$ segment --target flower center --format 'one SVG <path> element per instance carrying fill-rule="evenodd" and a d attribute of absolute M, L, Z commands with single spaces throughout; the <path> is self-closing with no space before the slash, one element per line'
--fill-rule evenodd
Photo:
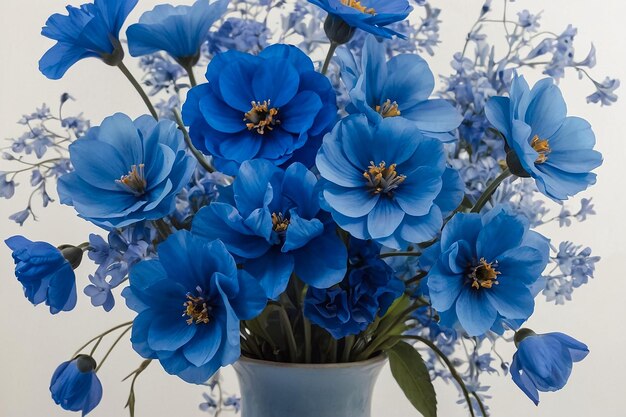
<path fill-rule="evenodd" d="M 382 105 L 378 105 L 375 107 L 375 111 L 381 114 L 383 118 L 400 116 L 401 112 L 399 111 L 397 101 L 392 102 L 388 98 Z"/>
<path fill-rule="evenodd" d="M 278 108 L 271 108 L 270 100 L 267 100 L 262 103 L 254 101 L 251 102 L 252 107 L 250 111 L 245 114 L 244 120 L 249 131 L 255 129 L 258 133 L 262 135 L 265 133 L 265 129 L 272 130 L 275 125 L 281 122 L 275 118 L 278 114 Z"/>
<path fill-rule="evenodd" d="M 273 230 L 278 233 L 286 232 L 290 223 L 290 220 L 284 217 L 282 213 L 273 213 L 272 216 Z"/>
<path fill-rule="evenodd" d="M 406 175 L 399 175 L 396 171 L 396 164 L 392 164 L 387 167 L 385 162 L 380 162 L 377 166 L 370 160 L 370 165 L 363 175 L 367 182 L 367 186 L 373 194 L 378 194 L 383 193 L 388 195 L 392 195 L 393 191 L 406 179 Z"/>
<path fill-rule="evenodd" d="M 118 180 L 116 182 L 128 191 L 129 191 L 136 196 L 140 196 L 144 194 L 146 190 L 147 186 L 147 182 L 145 178 L 144 164 L 140 164 L 138 165 L 132 165 L 131 169 L 128 174 L 123 176 Z"/>
<path fill-rule="evenodd" d="M 494 285 L 498 285 L 497 276 L 502 274 L 494 268 L 497 266 L 497 261 L 488 263 L 484 258 L 481 258 L 478 266 L 474 267 L 472 271 L 469 276 L 471 283 L 472 288 L 478 289 L 483 288 L 490 288 Z"/>
<path fill-rule="evenodd" d="M 540 164 L 544 163 L 548 158 L 547 154 L 551 153 L 551 149 L 547 139 L 540 139 L 538 135 L 535 135 L 531 141 L 531 145 L 535 151 L 539 154 L 535 162 L 535 163 Z"/>
<path fill-rule="evenodd" d="M 347 6 L 357 10 L 363 13 L 374 15 L 376 14 L 376 11 L 372 8 L 367 8 L 366 6 L 362 5 L 360 1 L 356 0 L 341 0 L 341 3 Z"/>
<path fill-rule="evenodd" d="M 207 304 L 207 300 L 200 296 L 194 296 L 190 294 L 186 294 L 187 300 L 183 305 L 185 308 L 183 315 L 183 317 L 189 317 L 186 321 L 188 325 L 194 324 L 206 324 L 210 322 L 210 316 L 211 308 Z"/>

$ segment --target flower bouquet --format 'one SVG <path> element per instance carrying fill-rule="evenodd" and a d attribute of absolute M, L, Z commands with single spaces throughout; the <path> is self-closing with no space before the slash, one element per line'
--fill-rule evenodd
<path fill-rule="evenodd" d="M 589 354 L 586 345 L 565 334 L 523 328 L 540 294 L 560 305 L 592 276 L 597 258 L 590 250 L 566 241 L 557 246 L 537 230 L 553 220 L 565 226 L 594 214 L 592 200 L 582 199 L 578 212 L 563 203 L 596 182 L 594 171 L 602 162 L 589 122 L 569 115 L 557 82 L 568 70 L 590 80 L 595 88 L 587 101 L 609 105 L 616 100 L 617 79 L 594 80 L 589 71 L 595 64 L 595 48 L 582 61 L 574 57 L 572 25 L 560 34 L 539 30 L 540 15 L 524 10 L 512 18 L 506 0 L 500 17 L 486 1 L 439 90 L 426 59 L 437 48 L 440 10 L 421 0 L 253 0 L 199 0 L 190 5 L 159 5 L 128 26 L 125 41 L 119 35 L 137 0 L 97 0 L 49 17 L 41 33 L 56 42 L 39 61 L 42 74 L 57 80 L 82 59 L 94 58 L 121 70 L 150 113 L 135 119 L 117 112 L 95 127 L 81 114 L 69 117 L 64 110 L 73 97 L 63 93 L 56 114 L 46 105 L 19 120 L 28 130 L 3 153 L 0 196 L 13 198 L 17 176 L 29 173 L 32 191 L 26 208 L 10 217 L 21 225 L 35 216 L 33 196 L 41 196 L 44 207 L 54 200 L 46 187 L 55 181 L 59 201 L 104 231 L 79 244 L 52 245 L 15 235 L 4 240 L 15 258 L 15 274 L 31 304 L 45 304 L 53 314 L 74 310 L 78 295 L 75 271 L 86 255 L 97 266 L 83 291 L 94 306 L 110 311 L 121 297 L 134 318 L 94 336 L 56 369 L 49 384 L 53 400 L 66 410 L 90 413 L 100 402 L 104 392 L 98 375 L 113 349 L 128 338 L 143 361 L 130 375 L 129 412 L 135 415 L 135 382 L 152 363 L 188 382 L 212 387 L 201 408 L 217 415 L 228 408 L 249 417 L 369 417 L 373 383 L 387 360 L 400 388 L 422 416 L 438 415 L 433 379 L 452 381 L 471 416 L 488 416 L 487 391 L 480 376 L 498 371 L 491 364 L 498 358 L 502 369 L 533 402 L 539 403 L 539 393 L 564 388 L 574 364 Z M 221 395 L 219 370 L 234 363 L 243 397 Z M 483 28 L 491 24 L 504 31 L 502 52 L 490 44 Z M 499 339 L 518 347 L 510 363 L 494 350 Z M 522 73 L 539 69 L 549 77 L 530 86 Z M 136 79 L 126 55 L 138 58 L 143 77 Z"/>

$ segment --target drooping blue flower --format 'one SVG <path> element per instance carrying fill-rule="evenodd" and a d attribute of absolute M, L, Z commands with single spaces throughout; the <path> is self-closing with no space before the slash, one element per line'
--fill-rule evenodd
<path fill-rule="evenodd" d="M 337 234 L 336 226 L 328 214 L 320 210 L 316 176 L 300 163 L 293 163 L 285 171 L 264 160 L 251 160 L 243 163 L 233 184 L 234 197 L 231 201 L 214 203 L 200 210 L 194 218 L 192 232 L 209 239 L 220 239 L 243 266 L 246 271 L 259 280 L 269 298 L 275 299 L 284 291 L 293 272 L 308 285 L 318 288 L 327 288 L 343 280 L 346 270 L 346 248 Z"/>
<path fill-rule="evenodd" d="M 518 321 L 525 321 L 534 311 L 534 295 L 530 288 L 541 275 L 549 260 L 549 241 L 536 232 L 529 230 L 527 217 L 512 214 L 507 207 L 499 206 L 482 215 L 461 213 L 454 216 L 444 227 L 440 241 L 434 246 L 439 253 L 436 264 L 430 269 L 427 279 L 430 299 L 433 307 L 446 318 L 447 323 L 457 321 L 470 336 L 480 336 L 492 328 L 501 330 L 503 320 L 516 323 L 508 327 L 518 327 Z"/>
<path fill-rule="evenodd" d="M 405 286 L 403 282 L 395 276 L 394 271 L 381 259 L 377 257 L 380 252 L 380 246 L 371 241 L 367 242 L 351 239 L 350 244 L 348 273 L 341 283 L 328 289 L 309 288 L 305 297 L 304 312 L 311 322 L 325 329 L 336 339 L 340 339 L 349 335 L 355 335 L 363 331 L 378 317 L 382 317 L 394 301 L 404 293 Z"/>
<path fill-rule="evenodd" d="M 315 71 L 311 59 L 296 47 L 284 45 L 273 45 L 263 50 L 258 56 L 232 51 L 218 54 L 212 60 L 207 71 L 208 84 L 199 85 L 190 91 L 183 109 L 184 122 L 190 126 L 190 134 L 194 144 L 201 150 L 214 156 L 216 167 L 230 175 L 235 174 L 239 165 L 246 160 L 262 158 L 279 165 L 290 159 L 296 150 L 306 145 L 308 138 L 325 133 L 336 120 L 337 114 L 335 93 L 328 79 Z"/>
<path fill-rule="evenodd" d="M 588 122 L 580 118 L 566 116 L 567 111 L 565 102 L 559 89 L 549 77 L 539 82 L 531 90 L 522 76 L 515 76 L 510 92 L 510 97 L 493 97 L 486 105 L 486 115 L 490 122 L 503 134 L 510 149 L 507 155 L 507 162 L 513 173 L 519 176 L 530 176 L 534 178 L 538 188 L 542 193 L 556 201 L 565 200 L 595 183 L 596 174 L 589 172 L 602 164 L 602 155 L 594 149 L 595 137 Z"/>
<path fill-rule="evenodd" d="M 539 392 L 550 392 L 562 389 L 566 384 L 571 374 L 573 363 L 581 361 L 586 357 L 589 351 L 586 345 L 569 336 L 557 332 L 538 335 L 527 329 L 521 329 L 516 335 L 517 352 L 514 355 L 510 370 L 513 381 L 537 406 L 539 402 Z M 521 334 L 525 336 L 518 342 L 517 337 Z"/>
<path fill-rule="evenodd" d="M 39 63 L 39 69 L 47 77 L 51 79 L 60 79 L 72 65 L 84 58 L 95 57 L 110 65 L 118 65 L 122 60 L 124 53 L 119 38 L 119 32 L 127 17 L 136 5 L 138 0 L 94 0 L 94 2 L 81 5 L 80 8 L 67 6 L 68 15 L 54 14 L 48 20 L 42 30 L 42 35 L 58 42 L 42 57 Z"/>
<path fill-rule="evenodd" d="M 440 140 L 425 137 L 415 128 L 414 124 L 403 119 L 385 118 L 376 126 L 370 125 L 365 115 L 352 115 L 342 120 L 325 138 L 316 160 L 316 165 L 324 181 L 322 187 L 325 204 L 339 226 L 351 233 L 356 238 L 364 240 L 372 239 L 386 246 L 396 249 L 404 248 L 410 243 L 419 243 L 431 240 L 439 233 L 445 215 L 457 208 L 463 197 L 463 185 L 456 171 L 446 167 L 446 157 Z"/>
<path fill-rule="evenodd" d="M 243 271 L 238 271 L 235 261 L 220 241 L 208 241 L 185 231 L 178 231 L 158 246 L 158 259 L 142 261 L 132 268 L 130 274 L 130 285 L 122 292 L 128 307 L 138 313 L 133 323 L 131 341 L 134 349 L 144 358 L 158 359 L 167 372 L 178 376 L 187 382 L 199 384 L 206 382 L 220 367 L 231 364 L 240 357 L 240 320 L 249 320 L 257 316 L 265 307 L 267 299 L 259 283 Z"/>
<path fill-rule="evenodd" d="M 50 390 L 53 400 L 65 410 L 72 411 L 81 411 L 83 416 L 87 415 L 100 403 L 103 393 L 101 383 L 95 372 L 96 366 L 96 362 L 91 356 L 85 355 L 79 355 L 70 361 L 63 362 L 55 371 L 52 377 L 50 385 Z"/>
<path fill-rule="evenodd" d="M 381 37 L 387 38 L 391 38 L 395 35 L 401 37 L 405 36 L 386 27 L 384 27 L 392 23 L 405 20 L 413 9 L 406 0 L 307 0 L 311 3 L 327 11 L 329 15 L 344 22 L 352 28 L 357 28 Z"/>
<path fill-rule="evenodd" d="M 433 137 L 449 142 L 457 139 L 450 132 L 458 127 L 463 118 L 451 104 L 442 99 L 428 99 L 434 90 L 434 77 L 426 61 L 415 54 L 406 54 L 396 55 L 388 61 L 385 46 L 372 35 L 368 35 L 363 49 L 360 68 L 348 50 L 342 51 L 342 78 L 350 94 L 351 104 L 345 109 L 350 113 L 364 113 L 372 123 L 377 124 L 385 118 L 400 118 L 410 120 L 426 136 Z"/>
<path fill-rule="evenodd" d="M 8 247 L 13 251 L 12 256 L 16 265 L 15 270 L 16 277 L 23 287 L 25 296 L 34 306 L 44 302 L 50 307 L 50 313 L 55 314 L 61 311 L 70 311 L 75 307 L 77 299 L 75 276 L 72 265 L 66 259 L 61 251 L 48 243 L 44 242 L 33 242 L 22 236 L 14 236 L 5 240 Z"/>
<path fill-rule="evenodd" d="M 128 28 L 127 33 L 130 55 L 137 57 L 161 51 L 165 51 L 183 66 L 190 67 L 196 64 L 200 56 L 200 47 L 206 39 L 210 27 L 226 12 L 229 0 L 216 0 L 212 2 L 205 0 L 198 0 L 191 6 L 181 5 L 176 7 L 169 4 L 157 5 L 154 9 L 143 14 L 138 23 L 132 25 Z"/>
<path fill-rule="evenodd" d="M 61 203 L 73 206 L 80 216 L 104 228 L 122 227 L 144 220 L 155 220 L 174 212 L 176 194 L 187 184 L 196 166 L 196 160 L 187 152 L 182 135 L 174 122 L 167 120 L 157 122 L 149 116 L 142 116 L 133 122 L 128 116 L 119 113 L 105 119 L 100 127 L 90 129 L 86 135 L 70 145 L 70 158 L 75 170 L 59 178 L 58 189 Z"/>

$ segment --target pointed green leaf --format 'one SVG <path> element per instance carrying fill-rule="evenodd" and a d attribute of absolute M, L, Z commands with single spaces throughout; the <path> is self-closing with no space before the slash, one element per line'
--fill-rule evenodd
<path fill-rule="evenodd" d="M 390 366 L 392 374 L 407 397 L 414 407 L 425 417 L 437 417 L 437 405 L 436 394 L 430 378 L 428 370 L 419 352 L 412 346 L 402 340 L 386 351 L 389 358 Z"/>

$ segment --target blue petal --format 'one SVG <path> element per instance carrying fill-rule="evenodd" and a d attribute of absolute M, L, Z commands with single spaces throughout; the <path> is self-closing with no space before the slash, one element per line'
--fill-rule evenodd
<path fill-rule="evenodd" d="M 250 320 L 261 314 L 267 303 L 267 298 L 263 289 L 257 281 L 244 270 L 239 270 L 238 278 L 239 280 L 239 291 L 236 297 L 231 300 L 232 307 L 239 320 Z"/>
<path fill-rule="evenodd" d="M 193 338 L 197 330 L 197 326 L 192 325 L 188 325 L 184 318 L 180 315 L 176 315 L 171 312 L 166 312 L 170 314 L 161 314 L 156 316 L 149 329 L 147 341 L 151 349 L 158 351 L 162 350 L 173 351 L 183 346 Z M 181 303 L 181 312 L 182 310 L 182 301 Z"/>
<path fill-rule="evenodd" d="M 198 327 L 195 335 L 183 348 L 183 352 L 186 359 L 195 366 L 203 366 L 212 359 L 220 347 L 222 339 L 222 326 L 219 320 L 205 324 L 192 324 L 192 326 Z"/>
<path fill-rule="evenodd" d="M 381 99 L 386 100 L 396 101 L 401 112 L 417 103 L 428 99 L 434 88 L 434 77 L 426 61 L 417 55 L 407 54 L 401 54 L 392 58 L 387 62 L 388 76 L 381 95 Z"/>
<path fill-rule="evenodd" d="M 541 138 L 550 138 L 560 128 L 565 119 L 567 111 L 565 103 L 559 88 L 553 82 L 552 78 L 546 78 L 536 83 L 530 94 L 530 102 L 527 109 L 524 121 L 532 127 L 532 136 L 537 135 Z"/>
<path fill-rule="evenodd" d="M 449 103 L 441 98 L 423 101 L 408 109 L 402 111 L 401 117 L 414 121 L 422 132 L 448 132 L 457 128 L 463 120 L 463 118 L 456 109 Z"/>
<path fill-rule="evenodd" d="M 487 299 L 482 290 L 476 290 L 467 286 L 460 293 L 456 303 L 456 311 L 461 325 L 466 332 L 471 336 L 481 336 L 489 330 L 497 318 L 497 311 L 493 305 Z"/>
<path fill-rule="evenodd" d="M 368 215 L 368 230 L 373 239 L 382 238 L 389 236 L 394 233 L 401 223 L 405 216 L 404 211 L 399 207 L 397 203 L 387 198 L 380 198 L 377 203 Z"/>
<path fill-rule="evenodd" d="M 488 262 L 492 262 L 499 255 L 511 249 L 519 246 L 524 236 L 526 229 L 524 222 L 518 216 L 512 215 L 502 211 L 487 223 L 483 227 L 479 234 L 476 246 L 477 254 Z"/>
<path fill-rule="evenodd" d="M 354 218 L 365 216 L 372 211 L 380 199 L 380 194 L 371 194 L 364 186 L 361 188 L 344 188 L 331 183 L 324 184 L 323 197 L 333 209 L 346 216 Z"/>
<path fill-rule="evenodd" d="M 318 113 L 322 108 L 322 102 L 319 96 L 313 92 L 309 91 L 304 91 L 299 93 L 280 109 L 278 116 L 281 122 L 281 127 L 291 133 L 303 133 L 307 131 L 311 128 Z"/>
<path fill-rule="evenodd" d="M 269 107 L 279 108 L 289 103 L 297 93 L 299 84 L 299 74 L 292 64 L 287 59 L 266 59 L 262 65 L 255 71 L 252 81 L 252 87 L 254 94 L 254 100 L 261 103 L 265 101 L 271 102 Z"/>
<path fill-rule="evenodd" d="M 321 235 L 323 231 L 324 227 L 320 220 L 315 218 L 310 220 L 304 219 L 297 214 L 296 210 L 292 209 L 290 212 L 290 222 L 285 235 L 285 242 L 280 250 L 283 252 L 288 252 L 299 249 L 308 244 L 313 239 Z"/>
<path fill-rule="evenodd" d="M 267 297 L 271 299 L 276 299 L 286 288 L 294 268 L 294 260 L 292 254 L 285 254 L 281 253 L 279 248 L 273 248 L 264 255 L 258 258 L 247 261 L 244 266 L 244 269 L 260 282 L 261 287 L 265 290 Z"/>
<path fill-rule="evenodd" d="M 446 311 L 452 308 L 462 290 L 464 283 L 464 278 L 462 275 L 450 274 L 438 261 L 431 269 L 428 275 L 428 279 L 427 283 L 430 297 L 433 308 L 440 312 Z"/>
<path fill-rule="evenodd" d="M 237 133 L 247 128 L 244 120 L 244 112 L 230 107 L 209 91 L 204 95 L 202 97 L 199 102 L 199 108 L 203 117 L 214 129 L 227 133 Z"/>
<path fill-rule="evenodd" d="M 344 279 L 347 268 L 347 251 L 345 246 L 337 234 L 334 226 L 328 225 L 322 235 L 312 240 L 304 247 L 294 252 L 293 254 L 295 261 L 295 274 L 306 283 L 316 288 L 328 288 L 340 282 Z"/>
<path fill-rule="evenodd" d="M 522 370 L 519 364 L 519 359 L 517 354 L 514 355 L 510 370 L 512 379 L 515 383 L 537 406 L 539 402 L 539 396 L 538 392 L 536 388 L 526 373 L 521 371 Z"/>
<path fill-rule="evenodd" d="M 411 176 L 406 178 L 400 185 L 394 195 L 395 200 L 404 212 L 412 216 L 423 216 L 429 213 L 435 199 L 440 192 L 443 185 L 442 178 L 438 169 L 427 167 L 421 167 L 413 172 Z"/>
<path fill-rule="evenodd" d="M 82 59 L 92 57 L 99 57 L 98 53 L 88 51 L 73 45 L 59 42 L 46 52 L 39 62 L 39 69 L 44 75 L 50 79 L 57 80 L 62 78 L 70 67 Z"/>

